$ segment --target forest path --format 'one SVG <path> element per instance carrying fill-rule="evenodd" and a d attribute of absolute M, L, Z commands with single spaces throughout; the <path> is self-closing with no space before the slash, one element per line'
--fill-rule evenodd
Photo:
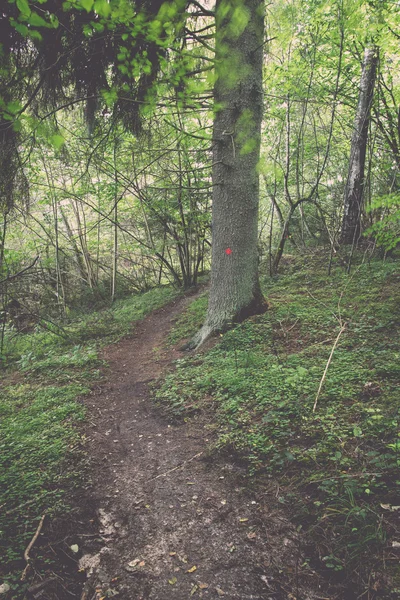
<path fill-rule="evenodd" d="M 171 424 L 149 398 L 148 384 L 162 374 L 183 353 L 165 346 L 166 337 L 173 324 L 190 301 L 191 297 L 183 297 L 154 312 L 136 327 L 132 335 L 106 349 L 103 354 L 108 364 L 105 385 L 86 400 L 91 417 L 87 435 L 93 470 L 93 487 L 103 546 L 98 554 L 81 558 L 81 567 L 95 566 L 84 590 L 81 600 L 91 600 L 114 596 L 123 600 L 189 600 L 193 598 L 223 598 L 230 600 L 293 598 L 286 575 L 295 572 L 299 556 L 294 530 L 277 508 L 270 509 L 267 496 L 249 492 L 246 488 L 241 468 L 232 462 L 210 461 L 206 456 L 206 442 L 212 436 L 204 418 L 200 416 L 187 423 Z"/>

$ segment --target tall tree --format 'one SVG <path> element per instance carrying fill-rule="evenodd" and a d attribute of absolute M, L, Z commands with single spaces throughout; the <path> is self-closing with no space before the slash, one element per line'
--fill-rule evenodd
<path fill-rule="evenodd" d="M 263 91 L 262 84 L 263 59 L 264 9 L 262 0 L 216 0 L 216 57 L 214 93 L 215 109 L 213 135 L 213 180 L 211 284 L 207 316 L 204 325 L 191 342 L 191 346 L 197 346 L 207 339 L 213 332 L 224 329 L 228 323 L 262 311 L 265 306 L 259 283 L 257 242 L 258 236 L 259 180 L 257 167 L 259 162 Z"/>
<path fill-rule="evenodd" d="M 361 234 L 361 220 L 364 196 L 365 178 L 365 167 L 368 133 L 376 76 L 379 53 L 375 44 L 365 48 L 364 59 L 362 69 L 358 101 L 351 144 L 350 161 L 345 191 L 342 223 L 340 240 L 341 244 L 357 244 Z"/>

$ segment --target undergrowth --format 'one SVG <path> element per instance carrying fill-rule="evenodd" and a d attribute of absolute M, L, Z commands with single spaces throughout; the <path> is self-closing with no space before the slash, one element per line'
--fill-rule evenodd
<path fill-rule="evenodd" d="M 386 580 L 387 572 L 394 576 L 393 559 L 399 558 L 390 540 L 399 539 L 400 445 L 399 386 L 400 370 L 399 316 L 400 312 L 399 263 L 376 261 L 358 265 L 350 276 L 339 267 L 328 278 L 324 258 L 306 257 L 286 265 L 286 274 L 263 282 L 270 309 L 263 315 L 250 319 L 227 332 L 212 350 L 179 360 L 175 371 L 168 376 L 156 393 L 157 399 L 176 416 L 206 410 L 217 429 L 215 450 L 232 452 L 246 459 L 255 481 L 267 486 L 269 480 L 277 481 L 281 490 L 279 499 L 310 543 L 309 556 L 302 568 L 316 569 L 331 581 L 341 584 L 348 597 L 392 597 L 388 591 L 400 587 L 399 577 L 388 584 Z M 205 298 L 198 298 L 177 325 L 170 338 L 188 337 L 196 330 L 206 305 Z M 317 394 L 330 353 L 342 327 L 340 336 L 318 398 Z M 196 315 L 195 327 L 190 327 L 191 315 Z"/>
<path fill-rule="evenodd" d="M 85 468 L 84 451 L 84 439 L 78 425 L 85 417 L 85 410 L 79 399 L 88 392 L 92 382 L 100 376 L 99 348 L 105 344 L 114 342 L 131 331 L 132 323 L 171 300 L 178 294 L 174 289 L 163 287 L 116 302 L 110 309 L 86 314 L 78 314 L 66 322 L 20 336 L 11 330 L 7 332 L 3 358 L 4 364 L 0 402 L 0 584 L 4 583 L 10 588 L 7 598 L 23 598 L 28 584 L 20 581 L 21 573 L 25 566 L 23 554 L 37 527 L 42 515 L 46 513 L 46 523 L 51 522 L 61 514 L 66 519 L 71 509 L 71 497 L 86 485 L 89 474 Z M 32 551 L 39 577 L 51 574 L 51 559 L 40 557 L 39 541 Z"/>
<path fill-rule="evenodd" d="M 208 293 L 204 292 L 192 302 L 189 305 L 177 321 L 175 327 L 170 332 L 167 339 L 167 344 L 172 345 L 182 340 L 190 337 L 199 330 L 203 322 L 208 302 Z"/>

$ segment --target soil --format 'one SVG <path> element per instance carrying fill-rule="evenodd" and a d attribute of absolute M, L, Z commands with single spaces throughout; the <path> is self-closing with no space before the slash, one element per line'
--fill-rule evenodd
<path fill-rule="evenodd" d="M 215 458 L 206 451 L 213 435 L 206 415 L 195 415 L 189 422 L 171 423 L 161 409 L 152 402 L 148 385 L 174 366 L 174 361 L 184 355 L 178 349 L 166 347 L 165 341 L 169 331 L 191 298 L 183 297 L 154 312 L 136 327 L 132 335 L 106 349 L 103 356 L 107 363 L 104 385 L 86 399 L 90 415 L 87 437 L 93 472 L 93 501 L 99 524 L 99 539 L 94 543 L 84 542 L 80 565 L 88 577 L 80 600 L 92 600 L 113 597 L 124 600 L 180 600 L 222 598 L 229 600 L 297 598 L 317 598 L 315 574 L 302 575 L 302 559 L 296 532 L 279 506 L 278 495 L 252 489 L 243 467 L 232 459 Z"/>

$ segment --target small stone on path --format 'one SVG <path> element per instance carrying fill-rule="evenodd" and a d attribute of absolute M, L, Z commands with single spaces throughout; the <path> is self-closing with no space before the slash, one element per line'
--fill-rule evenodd
<path fill-rule="evenodd" d="M 0 594 L 6 594 L 11 589 L 9 585 L 10 584 L 4 583 L 0 585 Z"/>

